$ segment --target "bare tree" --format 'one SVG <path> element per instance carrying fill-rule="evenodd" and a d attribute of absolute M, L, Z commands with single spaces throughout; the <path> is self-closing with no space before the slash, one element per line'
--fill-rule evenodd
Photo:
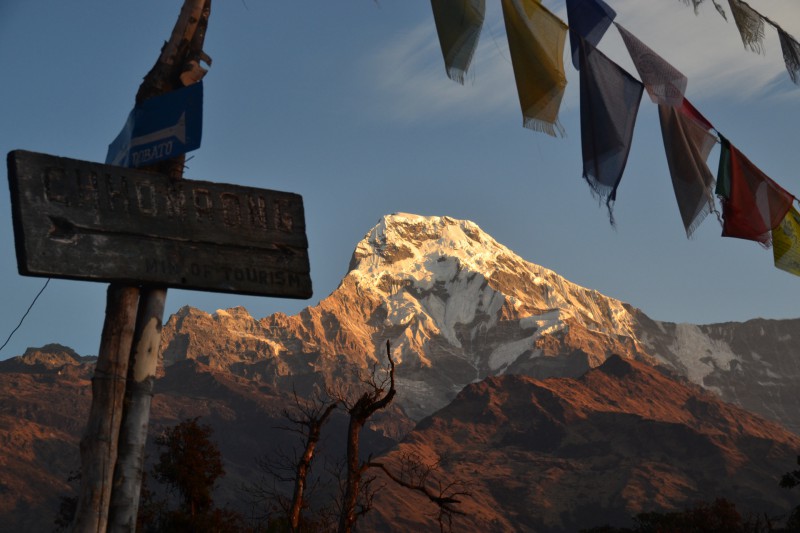
<path fill-rule="evenodd" d="M 347 437 L 346 468 L 346 475 L 342 505 L 338 529 L 339 533 L 350 533 L 358 517 L 370 508 L 371 494 L 368 490 L 366 504 L 359 511 L 358 506 L 359 496 L 364 488 L 362 484 L 364 474 L 369 467 L 369 462 L 361 462 L 359 451 L 360 433 L 367 420 L 377 411 L 388 406 L 396 395 L 395 382 L 395 365 L 392 358 L 390 343 L 387 339 L 386 346 L 388 366 L 379 373 L 376 363 L 370 376 L 362 381 L 368 388 L 353 402 L 347 395 L 339 394 L 338 399 L 345 407 L 349 415 L 349 421 Z M 371 483 L 371 478 L 366 485 Z"/>
<path fill-rule="evenodd" d="M 316 448 L 321 436 L 322 428 L 336 407 L 337 403 L 323 400 L 318 396 L 308 402 L 301 402 L 295 392 L 295 403 L 299 416 L 294 415 L 284 410 L 284 416 L 293 426 L 291 430 L 299 433 L 304 437 L 305 445 L 295 470 L 293 498 L 288 516 L 290 529 L 294 533 L 299 531 L 301 512 L 306 505 L 305 497 L 308 475 L 316 452 Z"/>
<path fill-rule="evenodd" d="M 289 453 L 280 450 L 257 460 L 258 467 L 267 474 L 267 479 L 244 489 L 260 503 L 266 501 L 278 506 L 285 516 L 288 528 L 294 533 L 300 531 L 303 521 L 303 511 L 309 507 L 309 497 L 314 488 L 310 482 L 311 469 L 324 426 L 339 403 L 317 393 L 310 399 L 299 398 L 295 390 L 293 407 L 282 411 L 283 417 L 288 423 L 276 428 L 298 434 L 302 440 L 302 448 Z M 291 484 L 293 487 L 291 500 L 285 496 L 285 491 L 275 484 Z"/>
<path fill-rule="evenodd" d="M 409 453 L 401 455 L 399 461 L 388 462 L 374 461 L 371 456 L 363 462 L 359 453 L 361 430 L 376 412 L 389 406 L 396 395 L 395 378 L 395 365 L 391 351 L 391 343 L 386 341 L 387 366 L 381 366 L 376 361 L 370 374 L 360 380 L 362 387 L 355 389 L 341 383 L 331 386 L 324 400 L 318 394 L 311 400 L 303 400 L 294 394 L 294 409 L 283 411 L 283 417 L 289 422 L 280 429 L 297 433 L 303 437 L 304 447 L 293 455 L 280 452 L 265 457 L 257 463 L 268 475 L 268 481 L 245 489 L 261 501 L 267 500 L 277 505 L 286 516 L 286 528 L 297 533 L 303 525 L 303 509 L 308 507 L 308 483 L 312 462 L 315 457 L 323 426 L 339 404 L 345 409 L 349 417 L 344 461 L 328 473 L 339 482 L 340 497 L 336 504 L 339 518 L 338 529 L 340 533 L 351 533 L 358 518 L 372 509 L 375 496 L 380 490 L 381 477 L 368 472 L 380 470 L 392 482 L 406 489 L 420 493 L 437 507 L 436 516 L 441 531 L 450 530 L 453 516 L 465 514 L 457 508 L 462 497 L 468 495 L 465 484 L 459 481 L 447 482 L 440 475 L 439 462 L 431 465 L 425 463 L 418 455 Z M 286 488 L 279 485 L 293 483 L 294 491 L 291 501 L 286 495 Z"/>

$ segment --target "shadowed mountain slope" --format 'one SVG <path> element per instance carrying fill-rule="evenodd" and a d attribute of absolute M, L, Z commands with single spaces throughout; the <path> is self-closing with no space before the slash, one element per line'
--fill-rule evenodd
<path fill-rule="evenodd" d="M 413 432 L 382 460 L 397 466 L 402 455 L 410 453 L 441 465 L 441 480 L 465 480 L 471 495 L 462 499 L 466 516 L 455 518 L 454 531 L 571 531 L 604 524 L 629 525 L 630 517 L 639 512 L 673 510 L 722 496 L 736 503 L 741 512 L 767 513 L 773 517 L 786 515 L 798 501 L 796 495 L 777 485 L 782 472 L 790 470 L 800 445 L 800 438 L 776 424 L 719 400 L 695 386 L 681 384 L 648 365 L 614 356 L 579 378 L 552 378 L 542 381 L 521 375 L 492 377 L 466 387 L 452 403 L 420 422 Z M 375 502 L 376 512 L 368 517 L 369 528 L 399 530 L 438 531 L 438 525 L 430 513 L 436 510 L 429 502 L 387 483 Z"/>

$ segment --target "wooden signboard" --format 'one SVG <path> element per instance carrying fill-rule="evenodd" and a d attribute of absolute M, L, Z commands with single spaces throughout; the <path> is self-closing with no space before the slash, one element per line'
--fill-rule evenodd
<path fill-rule="evenodd" d="M 159 174 L 23 151 L 8 153 L 8 171 L 18 266 L 21 275 L 160 286 L 187 289 L 294 298 L 310 298 L 312 293 L 302 197 L 296 194 L 234 185 L 190 180 L 175 181 Z"/>

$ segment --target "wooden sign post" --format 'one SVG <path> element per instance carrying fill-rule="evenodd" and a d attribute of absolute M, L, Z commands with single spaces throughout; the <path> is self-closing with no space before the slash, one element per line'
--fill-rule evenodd
<path fill-rule="evenodd" d="M 161 174 L 22 151 L 8 153 L 8 162 L 18 266 L 22 275 L 73 279 L 291 298 L 310 298 L 311 289 L 302 197 L 295 194 L 235 185 L 189 180 L 176 181 Z"/>
<path fill-rule="evenodd" d="M 98 483 L 89 480 L 111 476 L 116 462 L 121 485 L 130 484 L 137 467 L 119 465 L 116 450 L 127 381 L 128 397 L 144 386 L 143 399 L 147 406 L 134 411 L 120 441 L 127 450 L 143 444 L 144 435 L 129 437 L 146 430 L 167 287 L 290 298 L 310 298 L 312 293 L 302 197 L 295 194 L 227 184 L 175 179 L 161 174 L 22 151 L 12 151 L 7 158 L 18 267 L 21 275 L 110 282 L 106 322 L 93 384 L 92 412 L 82 448 L 84 486 L 92 488 L 83 499 L 85 512 L 79 513 L 77 531 L 105 531 L 106 515 L 110 497 L 111 478 Z M 123 530 L 134 526 L 136 504 L 111 507 L 124 510 Z M 138 496 L 139 484 L 135 483 L 127 490 L 114 493 Z"/>
<path fill-rule="evenodd" d="M 81 446 L 81 485 L 73 532 L 135 531 L 149 413 L 160 347 L 160 338 L 167 287 L 290 298 L 310 298 L 312 294 L 302 198 L 295 194 L 240 186 L 183 179 L 184 151 L 199 146 L 197 99 L 202 97 L 202 86 L 194 86 L 206 72 L 199 62 L 212 62 L 202 49 L 212 0 L 184 0 L 179 18 L 157 61 L 140 86 L 130 121 L 109 148 L 110 162 L 135 164 L 158 161 L 144 169 L 138 170 L 16 150 L 7 155 L 18 269 L 24 275 L 110 282 L 105 320 L 92 387 L 92 408 Z M 134 120 L 148 109 L 156 109 L 144 126 Z M 173 100 L 183 106 L 176 110 L 170 107 Z M 174 149 L 176 157 L 159 161 L 165 153 L 171 157 Z"/>

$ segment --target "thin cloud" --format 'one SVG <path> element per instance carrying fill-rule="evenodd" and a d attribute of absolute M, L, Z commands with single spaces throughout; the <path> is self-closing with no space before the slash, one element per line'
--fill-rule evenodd
<path fill-rule="evenodd" d="M 740 103 L 755 98 L 793 99 L 800 95 L 800 89 L 788 79 L 776 33 L 770 25 L 766 26 L 765 55 L 759 55 L 744 49 L 730 12 L 727 21 L 720 17 L 709 1 L 701 5 L 699 16 L 679 0 L 620 0 L 608 3 L 619 13 L 616 20 L 686 75 L 689 79 L 688 96 L 693 99 L 723 98 Z M 392 113 L 394 119 L 405 123 L 436 118 L 454 117 L 471 119 L 499 112 L 513 113 L 519 108 L 500 6 L 489 3 L 486 23 L 465 86 L 460 86 L 446 77 L 432 18 L 428 15 L 415 26 L 374 52 L 365 60 L 364 71 L 376 90 L 386 94 L 394 103 Z M 753 7 L 774 20 L 796 37 L 800 32 L 797 0 L 773 0 L 763 4 L 753 0 Z M 636 72 L 618 33 L 611 28 L 598 46 L 604 53 L 636 76 Z M 578 76 L 565 55 L 565 65 L 569 82 L 562 106 L 562 113 L 578 110 Z M 550 8 L 563 18 L 565 14 L 562 3 L 550 4 Z"/>
<path fill-rule="evenodd" d="M 397 120 L 411 122 L 438 117 L 455 116 L 467 118 L 493 113 L 501 109 L 508 109 L 516 100 L 515 86 L 504 33 L 492 35 L 497 30 L 489 26 L 484 28 L 466 83 L 462 86 L 447 78 L 434 25 L 432 19 L 423 21 L 369 56 L 365 61 L 364 70 L 375 89 L 388 94 L 393 102 L 392 116 Z"/>
<path fill-rule="evenodd" d="M 729 12 L 727 21 L 717 14 L 710 2 L 702 3 L 700 14 L 696 16 L 692 8 L 684 6 L 677 0 L 667 1 L 620 0 L 612 5 L 618 12 L 617 21 L 635 34 L 656 52 L 685 74 L 689 80 L 688 94 L 690 98 L 722 98 L 742 102 L 761 95 L 782 76 L 786 78 L 785 91 L 798 91 L 786 74 L 776 32 L 767 25 L 765 39 L 766 55 L 758 55 L 744 49 L 737 29 Z M 616 32 L 610 32 L 600 46 L 621 65 L 635 73 L 623 45 Z M 790 19 L 790 11 L 797 17 L 798 9 L 778 0 L 772 7 L 770 15 L 779 20 Z"/>

